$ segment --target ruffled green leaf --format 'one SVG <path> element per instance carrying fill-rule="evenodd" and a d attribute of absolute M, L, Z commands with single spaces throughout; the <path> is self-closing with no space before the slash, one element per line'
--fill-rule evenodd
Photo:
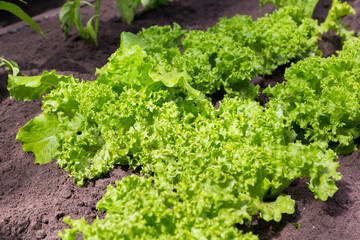
<path fill-rule="evenodd" d="M 360 118 L 359 91 L 360 78 L 358 73 L 360 68 L 358 57 L 358 50 L 360 46 L 360 42 L 358 38 L 352 38 L 344 44 L 343 51 L 338 52 L 338 57 L 334 56 L 324 59 L 325 58 L 312 57 L 293 65 L 285 71 L 285 77 L 287 81 L 286 85 L 280 84 L 273 88 L 267 88 L 264 92 L 275 97 L 268 104 L 268 108 L 281 109 L 281 116 L 285 117 L 289 125 L 292 125 L 298 133 L 298 139 L 305 143 L 310 142 L 317 142 L 326 147 L 331 147 L 338 152 L 347 153 L 357 150 L 354 144 L 354 139 L 360 136 L 359 122 Z"/>
<path fill-rule="evenodd" d="M 344 41 L 348 39 L 352 36 L 354 35 L 354 31 L 349 31 L 347 30 L 349 25 L 347 24 L 343 24 L 341 19 L 345 16 L 349 14 L 355 14 L 355 10 L 346 2 L 341 2 L 337 0 L 333 0 L 331 8 L 329 11 L 328 15 L 324 22 L 319 26 L 319 32 L 322 33 L 328 32 L 330 30 L 335 30 L 337 33 L 342 39 L 342 41 Z"/>
<path fill-rule="evenodd" d="M 292 214 L 295 212 L 295 201 L 288 195 L 281 195 L 277 197 L 277 199 L 273 202 L 263 202 L 259 204 L 261 218 L 262 218 L 267 221 L 275 220 L 276 222 L 280 222 L 283 213 Z"/>
<path fill-rule="evenodd" d="M 313 14 L 315 8 L 319 0 L 260 0 L 260 6 L 263 7 L 264 7 L 265 4 L 273 4 L 280 8 L 287 6 L 295 7 L 299 7 L 302 11 L 302 14 L 304 18 L 311 18 Z"/>

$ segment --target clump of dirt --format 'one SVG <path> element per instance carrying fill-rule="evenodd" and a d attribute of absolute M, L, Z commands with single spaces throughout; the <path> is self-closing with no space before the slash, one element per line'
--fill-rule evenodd
<path fill-rule="evenodd" d="M 0 230 L 0 239 L 57 239 L 57 232 L 67 227 L 62 221 L 63 217 L 69 215 L 73 218 L 85 217 L 86 221 L 91 221 L 97 216 L 104 216 L 104 212 L 97 212 L 95 208 L 97 202 L 105 192 L 108 184 L 134 173 L 132 170 L 119 166 L 102 179 L 91 181 L 82 188 L 75 187 L 63 169 L 59 169 L 55 162 L 43 165 L 34 164 L 34 154 L 23 152 L 21 143 L 15 140 L 18 129 L 41 112 L 41 101 L 22 102 L 10 99 L 7 89 L 7 75 L 2 68 L 0 74 Z M 132 25 L 128 25 L 122 21 L 114 1 L 102 1 L 99 40 L 99 47 L 86 43 L 77 37 L 75 29 L 71 31 L 70 39 L 63 41 L 58 18 L 54 11 L 36 18 L 40 26 L 48 37 L 46 39 L 29 27 L 19 24 L 13 25 L 0 32 L 0 42 L 1 56 L 18 62 L 24 75 L 37 75 L 44 71 L 56 69 L 59 73 L 68 74 L 88 80 L 95 80 L 94 70 L 104 65 L 111 54 L 119 47 L 120 33 L 124 31 L 136 32 L 152 25 L 164 25 L 176 22 L 186 29 L 199 29 L 204 30 L 217 22 L 219 17 L 230 17 L 236 14 L 249 14 L 255 19 L 276 9 L 270 5 L 260 9 L 258 1 L 234 0 L 180 0 L 171 2 L 156 10 L 137 16 Z M 306 179 L 297 180 L 285 191 L 296 200 L 296 212 L 291 215 L 284 215 L 281 223 L 267 222 L 254 218 L 253 225 L 250 230 L 259 235 L 260 239 L 360 239 L 360 152 L 358 151 L 350 155 L 339 157 L 340 169 L 344 179 L 337 182 L 338 192 L 326 202 L 315 199 L 306 184 Z M 342 48 L 339 39 L 333 34 L 327 34 L 319 43 L 325 57 Z M 280 67 L 273 75 L 255 78 L 252 83 L 260 85 L 261 89 L 282 81 L 285 67 Z M 331 0 L 321 0 L 315 10 L 314 17 L 323 22 L 331 5 Z M 359 31 L 359 14 L 345 18 L 351 29 Z M 83 6 L 82 11 L 86 19 L 93 15 L 93 9 Z M 360 10 L 360 0 L 348 1 L 356 10 Z M 54 7 L 60 6 L 59 1 L 47 1 Z M 259 101 L 264 103 L 268 100 L 264 96 Z M 294 223 L 300 224 L 300 229 L 295 228 Z"/>

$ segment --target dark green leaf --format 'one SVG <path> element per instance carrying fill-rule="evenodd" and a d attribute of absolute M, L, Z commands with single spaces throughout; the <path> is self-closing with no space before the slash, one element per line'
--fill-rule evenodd
<path fill-rule="evenodd" d="M 38 32 L 46 38 L 45 34 L 43 32 L 34 20 L 21 9 L 21 8 L 14 4 L 9 2 L 1 1 L 0 2 L 0 10 L 3 10 L 8 11 L 13 14 L 20 18 L 20 19 L 24 21 L 28 24 Z"/>

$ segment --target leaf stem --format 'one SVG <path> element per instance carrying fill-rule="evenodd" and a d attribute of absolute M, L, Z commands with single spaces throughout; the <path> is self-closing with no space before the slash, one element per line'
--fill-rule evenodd
<path fill-rule="evenodd" d="M 97 37 L 98 35 L 99 26 L 100 14 L 100 0 L 97 0 L 96 3 L 95 9 L 96 13 L 96 17 L 97 15 L 95 22 L 95 32 Z"/>

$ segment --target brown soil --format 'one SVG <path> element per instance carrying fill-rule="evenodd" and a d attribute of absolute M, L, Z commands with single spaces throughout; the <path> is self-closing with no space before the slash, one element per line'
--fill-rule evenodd
<path fill-rule="evenodd" d="M 58 168 L 55 162 L 44 165 L 34 165 L 34 154 L 24 152 L 20 142 L 14 140 L 19 128 L 41 112 L 41 101 L 23 102 L 10 99 L 7 89 L 7 73 L 1 68 L 0 73 L 0 239 L 56 239 L 58 230 L 68 227 L 61 221 L 64 216 L 69 215 L 73 218 L 85 217 L 90 222 L 98 213 L 94 207 L 106 190 L 106 186 L 116 180 L 134 173 L 125 167 L 118 167 L 105 178 L 90 182 L 83 188 L 74 187 L 71 179 L 67 177 L 65 171 Z M 204 29 L 216 23 L 219 17 L 247 14 L 255 18 L 262 16 L 267 12 L 271 12 L 275 7 L 268 6 L 261 10 L 257 0 L 249 1 L 245 0 L 179 0 L 167 4 L 162 8 L 138 16 L 131 26 L 122 22 L 114 1 L 102 1 L 99 48 L 85 43 L 76 36 L 76 31 L 72 30 L 70 39 L 63 42 L 56 9 L 35 18 L 49 39 L 46 39 L 32 29 L 21 23 L 15 24 L 0 30 L 0 56 L 18 62 L 24 75 L 36 75 L 45 70 L 55 69 L 61 74 L 72 74 L 76 77 L 93 80 L 95 69 L 105 65 L 109 56 L 119 47 L 119 36 L 122 31 L 130 31 L 135 33 L 141 29 L 155 24 L 162 25 L 176 22 L 186 29 Z M 307 186 L 306 179 L 297 180 L 285 191 L 296 200 L 296 212 L 291 215 L 284 215 L 283 220 L 279 223 L 254 220 L 252 230 L 263 239 L 342 239 L 353 240 L 360 239 L 360 151 L 339 158 L 340 166 L 339 170 L 344 178 L 336 184 L 339 188 L 335 196 L 326 202 L 314 199 L 313 195 Z M 319 43 L 326 57 L 342 47 L 339 38 L 329 33 Z M 280 67 L 273 75 L 265 78 L 258 77 L 252 81 L 264 88 L 269 82 L 273 84 L 283 80 L 284 67 Z M 323 21 L 331 4 L 331 0 L 324 0 L 319 3 L 313 17 Z M 359 31 L 359 14 L 345 18 L 352 30 Z M 93 10 L 83 6 L 82 11 L 87 18 L 93 14 Z M 360 0 L 348 1 L 360 13 Z M 56 7 L 60 6 L 58 1 L 49 1 Z M 297 229 L 292 225 L 299 222 L 301 228 Z"/>

